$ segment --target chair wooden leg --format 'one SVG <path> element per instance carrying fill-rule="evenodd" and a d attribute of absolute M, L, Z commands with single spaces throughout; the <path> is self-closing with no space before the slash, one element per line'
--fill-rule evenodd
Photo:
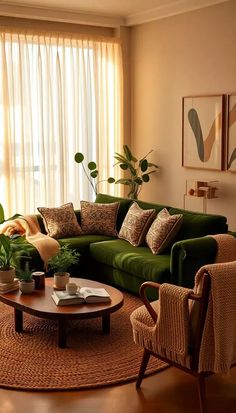
<path fill-rule="evenodd" d="M 205 413 L 205 406 L 206 398 L 205 381 L 205 376 L 201 374 L 199 374 L 197 378 L 198 382 L 198 392 L 199 396 L 200 410 L 201 413 Z"/>
<path fill-rule="evenodd" d="M 139 388 L 140 386 L 145 373 L 146 369 L 151 353 L 146 349 L 144 349 L 143 357 L 142 359 L 140 368 L 136 382 L 136 388 Z"/>

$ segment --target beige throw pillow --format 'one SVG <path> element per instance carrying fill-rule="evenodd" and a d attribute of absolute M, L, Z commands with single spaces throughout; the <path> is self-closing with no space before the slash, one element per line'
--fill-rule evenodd
<path fill-rule="evenodd" d="M 155 217 L 156 213 L 155 209 L 143 210 L 135 201 L 129 209 L 124 220 L 119 233 L 119 238 L 124 239 L 134 246 L 139 246 L 143 243 L 146 234 L 151 223 Z"/>
<path fill-rule="evenodd" d="M 117 236 L 117 232 L 116 227 L 117 216 L 120 204 L 121 203 L 117 202 L 106 204 L 89 202 L 85 201 L 81 201 L 81 226 L 83 233 L 88 234 L 98 234 L 110 236 Z"/>
<path fill-rule="evenodd" d="M 183 214 L 170 215 L 167 209 L 163 208 L 158 214 L 156 218 L 149 229 L 146 236 L 146 242 L 153 254 L 159 254 L 164 251 L 164 250 L 170 243 L 179 230 L 183 220 Z"/>
<path fill-rule="evenodd" d="M 43 218 L 44 224 L 48 235 L 54 238 L 63 238 L 72 236 L 81 235 L 82 234 L 82 230 L 77 220 L 72 203 L 68 203 L 59 207 L 52 208 L 40 207 L 37 208 Z"/>

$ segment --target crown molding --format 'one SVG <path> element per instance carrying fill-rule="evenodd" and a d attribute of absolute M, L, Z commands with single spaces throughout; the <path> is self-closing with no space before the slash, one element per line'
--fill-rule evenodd
<path fill-rule="evenodd" d="M 126 16 L 126 26 L 132 26 L 150 22 L 175 15 L 180 14 L 187 12 L 222 3 L 229 1 L 230 0 L 176 0 L 167 5 L 162 5 L 158 7 L 144 11 L 145 12 L 136 13 Z"/>
<path fill-rule="evenodd" d="M 94 13 L 89 13 L 77 12 L 70 10 L 68 10 L 45 7 L 34 7 L 4 2 L 0 4 L 0 16 L 14 17 L 30 19 L 34 19 L 48 21 L 54 21 L 58 22 L 78 24 L 105 27 L 116 28 L 121 26 L 125 26 L 125 17 L 116 17 L 108 15 L 98 15 Z"/>
<path fill-rule="evenodd" d="M 136 13 L 125 16 L 119 16 L 99 14 L 88 12 L 80 12 L 67 9 L 34 6 L 34 7 L 25 4 L 15 3 L 9 3 L 6 1 L 0 2 L 0 16 L 14 17 L 40 20 L 53 21 L 76 24 L 88 25 L 104 27 L 117 28 L 121 26 L 132 26 L 150 22 L 156 20 L 191 11 L 229 1 L 230 0 L 173 0 L 167 5 L 162 5 L 152 9 L 148 9 L 144 12 Z"/>

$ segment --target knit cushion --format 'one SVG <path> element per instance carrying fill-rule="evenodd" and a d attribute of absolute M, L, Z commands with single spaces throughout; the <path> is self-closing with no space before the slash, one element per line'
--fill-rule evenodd
<path fill-rule="evenodd" d="M 84 234 L 100 234 L 110 236 L 117 236 L 116 224 L 119 207 L 119 202 L 109 203 L 110 204 L 94 203 L 85 201 L 81 201 L 81 226 Z"/>
<path fill-rule="evenodd" d="M 54 238 L 62 238 L 71 236 L 82 235 L 82 230 L 77 220 L 72 203 L 68 203 L 59 207 L 51 208 L 41 207 L 37 208 L 43 218 L 44 224 L 48 235 Z"/>
<path fill-rule="evenodd" d="M 144 210 L 140 208 L 138 204 L 134 202 L 129 209 L 127 214 L 124 220 L 121 228 L 119 234 L 119 238 L 124 239 L 130 242 L 134 246 L 139 246 L 143 243 L 146 234 L 151 223 L 155 217 L 156 213 L 155 209 Z"/>
<path fill-rule="evenodd" d="M 161 211 L 160 211 L 156 218 L 149 229 L 146 237 L 146 241 L 153 254 L 159 254 L 164 251 L 164 249 L 168 246 L 175 236 L 180 228 L 183 220 L 183 214 L 170 215 L 167 209 L 165 208 Z"/>

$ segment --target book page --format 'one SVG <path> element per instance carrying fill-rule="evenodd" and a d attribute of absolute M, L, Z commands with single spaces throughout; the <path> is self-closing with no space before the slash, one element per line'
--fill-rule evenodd
<path fill-rule="evenodd" d="M 86 298 L 91 296 L 98 297 L 110 297 L 107 291 L 103 288 L 95 288 L 85 287 L 81 287 L 79 291 L 80 294 L 86 299 Z"/>

